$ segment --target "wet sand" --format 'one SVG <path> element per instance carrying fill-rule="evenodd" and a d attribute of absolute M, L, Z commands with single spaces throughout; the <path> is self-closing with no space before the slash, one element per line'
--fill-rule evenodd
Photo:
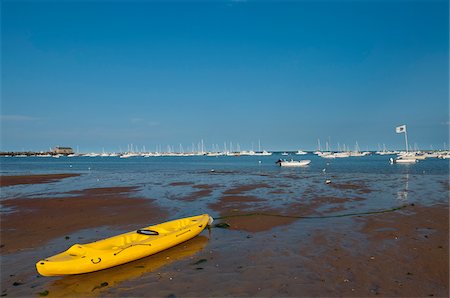
<path fill-rule="evenodd" d="M 31 175 L 9 176 L 0 176 L 0 187 L 11 186 L 22 184 L 33 184 L 48 183 L 57 181 L 66 178 L 79 176 L 81 174 L 43 174 L 41 175 Z"/>
<path fill-rule="evenodd" d="M 235 187 L 227 190 L 223 193 L 226 195 L 236 195 L 241 194 L 245 192 L 251 191 L 256 189 L 265 188 L 272 188 L 270 185 L 263 183 L 259 184 L 240 185 Z"/>
<path fill-rule="evenodd" d="M 214 188 L 218 187 L 218 185 L 200 184 L 194 185 L 194 183 L 188 182 L 174 182 L 169 184 L 169 186 L 190 186 L 194 189 L 199 189 L 195 191 L 186 196 L 181 196 L 176 198 L 177 200 L 184 201 L 194 201 L 202 198 L 207 197 L 212 193 Z"/>
<path fill-rule="evenodd" d="M 273 188 L 266 184 L 251 184 L 249 185 L 241 185 L 224 191 L 222 196 L 216 202 L 209 204 L 209 207 L 220 214 L 219 219 L 230 225 L 230 229 L 241 230 L 252 232 L 256 232 L 267 231 L 277 227 L 291 224 L 301 217 L 325 215 L 334 212 L 346 210 L 345 203 L 355 201 L 361 201 L 365 198 L 357 197 L 346 198 L 342 197 L 331 197 L 317 196 L 311 201 L 306 203 L 301 201 L 296 203 L 291 203 L 282 208 L 273 209 L 265 204 L 266 199 L 251 195 L 245 194 L 246 192 L 263 188 Z M 283 193 L 283 189 L 277 189 L 275 193 Z M 325 206 L 329 208 L 325 210 L 318 210 Z M 268 193 L 274 193 L 273 190 Z"/>
<path fill-rule="evenodd" d="M 225 296 L 294 297 L 315 296 L 326 297 L 449 297 L 448 276 L 448 205 L 431 207 L 411 206 L 401 211 L 361 217 L 332 219 L 326 224 L 319 220 L 313 222 L 301 220 L 291 224 L 300 228 L 293 232 L 287 226 L 265 231 L 254 232 L 219 229 L 213 229 L 208 247 L 197 254 L 197 260 L 203 260 L 200 270 L 193 270 L 192 261 L 182 260 L 175 265 L 169 265 L 157 273 L 144 276 L 138 280 L 127 280 L 120 288 L 105 290 L 105 294 L 122 294 L 145 297 L 148 289 L 153 289 L 156 297 L 221 297 Z M 423 235 L 423 229 L 427 229 L 427 233 Z"/>
<path fill-rule="evenodd" d="M 128 197 L 136 189 L 132 187 L 113 187 L 109 188 L 97 188 L 65 193 L 67 197 L 49 198 L 28 198 L 3 200 L 2 205 L 14 211 L 1 216 L 1 253 L 7 253 L 37 247 L 54 238 L 62 237 L 78 230 L 101 226 L 129 226 L 139 224 L 148 225 L 150 220 L 157 222 L 161 219 L 166 217 L 167 213 L 152 204 L 152 200 Z"/>
<path fill-rule="evenodd" d="M 195 184 L 192 182 L 173 182 L 168 185 L 170 186 L 185 186 Z"/>
<path fill-rule="evenodd" d="M 131 187 L 98 188 L 72 192 L 61 198 L 37 198 L 6 200 L 1 203 L 17 211 L 2 217 L 2 250 L 2 267 L 18 266 L 16 271 L 2 272 L 2 293 L 12 297 L 36 295 L 47 291 L 49 297 L 72 295 L 79 297 L 94 296 L 172 297 L 253 296 L 287 296 L 291 297 L 318 296 L 349 296 L 353 297 L 382 296 L 422 297 L 426 296 L 449 297 L 449 225 L 448 204 L 431 206 L 408 205 L 405 209 L 380 214 L 334 218 L 301 219 L 294 216 L 322 216 L 334 211 L 355 212 L 346 208 L 345 202 L 363 200 L 363 197 L 344 197 L 318 196 L 307 202 L 291 203 L 279 208 L 271 208 L 263 203 L 271 198 L 261 198 L 250 191 L 271 187 L 266 184 L 249 184 L 229 187 L 209 207 L 221 217 L 215 221 L 231 224 L 229 229 L 213 228 L 202 233 L 199 239 L 194 239 L 161 254 L 100 272 L 76 276 L 48 278 L 36 278 L 34 253 L 43 255 L 43 248 L 49 240 L 60 239 L 60 247 L 70 246 L 64 236 L 79 230 L 109 226 L 125 229 L 131 225 L 144 225 L 165 220 L 171 213 L 158 207 L 154 200 L 131 197 L 136 189 Z M 179 181 L 170 187 L 189 186 L 205 193 L 192 194 L 189 200 L 196 200 L 208 195 L 214 186 Z M 356 188 L 344 186 L 343 190 Z"/>
<path fill-rule="evenodd" d="M 154 199 L 130 197 L 136 192 L 136 187 L 111 187 L 109 188 L 94 188 L 64 193 L 57 197 L 34 197 L 7 199 L 1 201 L 2 206 L 8 208 L 9 212 L 2 214 L 0 219 L 1 227 L 1 236 L 0 251 L 2 256 L 1 261 L 1 279 L 2 296 L 28 296 L 38 294 L 33 290 L 27 290 L 21 285 L 33 283 L 32 289 L 38 284 L 46 282 L 42 279 L 36 280 L 37 275 L 34 265 L 39 259 L 66 249 L 75 242 L 85 243 L 84 238 L 93 239 L 87 242 L 105 238 L 105 231 L 98 235 L 98 230 L 104 227 L 114 230 L 126 231 L 168 220 L 168 212 L 154 204 Z M 15 184 L 52 182 L 62 178 L 76 176 L 71 174 L 60 174 L 56 175 L 17 176 L 11 180 Z M 91 230 L 83 237 L 74 238 L 67 236 L 83 230 Z M 23 176 L 23 180 L 18 179 Z"/>
<path fill-rule="evenodd" d="M 365 186 L 366 185 L 351 183 L 341 183 L 339 184 L 335 183 L 331 183 L 330 185 L 335 188 L 343 190 L 347 190 L 351 189 L 352 190 L 356 190 L 360 193 L 367 194 L 365 193 L 370 193 L 373 191 Z"/>

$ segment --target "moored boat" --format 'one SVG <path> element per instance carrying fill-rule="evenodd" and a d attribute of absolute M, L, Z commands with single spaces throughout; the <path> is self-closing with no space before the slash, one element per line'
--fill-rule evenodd
<path fill-rule="evenodd" d="M 280 159 L 276 162 L 279 166 L 284 167 L 301 167 L 309 165 L 311 162 L 311 160 L 288 160 L 290 161 Z"/>
<path fill-rule="evenodd" d="M 401 164 L 410 164 L 418 162 L 418 160 L 413 158 L 395 158 L 397 159 L 390 158 L 390 163 L 392 164 L 396 163 Z"/>
<path fill-rule="evenodd" d="M 272 152 L 270 152 L 263 150 L 265 151 L 259 151 L 254 153 L 253 155 L 258 156 L 268 156 L 272 155 Z"/>

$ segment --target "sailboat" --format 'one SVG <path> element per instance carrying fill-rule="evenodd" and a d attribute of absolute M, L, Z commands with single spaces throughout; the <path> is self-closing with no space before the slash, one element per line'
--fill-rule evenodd
<path fill-rule="evenodd" d="M 396 133 L 404 133 L 405 135 L 406 152 L 403 152 L 399 154 L 397 158 L 393 159 L 394 158 L 390 158 L 390 162 L 391 164 L 395 163 L 404 164 L 409 164 L 416 163 L 418 160 L 414 152 L 409 152 L 408 149 L 408 142 L 407 138 L 406 125 L 402 125 L 397 127 L 396 128 Z"/>
<path fill-rule="evenodd" d="M 265 150 L 261 151 L 261 147 L 260 140 L 258 142 L 258 151 L 254 153 L 256 154 L 253 155 L 260 156 L 268 156 L 272 155 L 272 152 L 269 152 Z"/>
<path fill-rule="evenodd" d="M 320 156 L 322 154 L 322 150 L 321 146 L 320 139 L 318 139 L 318 150 L 313 153 Z"/>

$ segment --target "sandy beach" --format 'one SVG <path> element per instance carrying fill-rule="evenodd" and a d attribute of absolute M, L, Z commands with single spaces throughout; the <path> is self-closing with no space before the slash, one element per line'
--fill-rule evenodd
<path fill-rule="evenodd" d="M 215 223 L 227 223 L 230 227 L 226 229 L 215 227 L 200 236 L 164 252 L 141 260 L 103 271 L 75 276 L 44 278 L 37 275 L 34 264 L 39 259 L 66 249 L 75 242 L 88 242 L 124 231 L 170 219 L 170 212 L 159 206 L 154 199 L 136 197 L 137 186 L 86 189 L 68 192 L 57 197 L 19 198 L 2 200 L 2 205 L 14 211 L 1 216 L 2 296 L 11 297 L 41 295 L 52 297 L 71 296 L 132 296 L 139 297 L 282 296 L 320 296 L 447 297 L 449 293 L 449 248 L 448 203 L 429 206 L 410 204 L 399 210 L 384 213 L 336 218 L 320 218 L 324 213 L 323 206 L 330 206 L 345 213 L 344 198 L 319 196 L 310 203 L 289 204 L 281 208 L 266 208 L 263 203 L 266 198 L 248 194 L 251 190 L 266 189 L 281 191 L 269 185 L 253 183 L 229 186 L 216 201 L 208 206 L 219 215 Z M 200 184 L 184 181 L 172 183 L 169 187 L 192 187 L 193 193 L 181 200 L 187 202 L 198 200 L 209 194 L 217 185 Z M 63 174 L 50 177 L 34 176 L 2 177 L 2 186 L 26 183 L 44 183 L 70 177 Z M 368 193 L 367 187 L 355 183 L 335 186 L 344 189 L 358 189 Z M 303 219 L 298 216 L 319 216 L 319 218 Z"/>

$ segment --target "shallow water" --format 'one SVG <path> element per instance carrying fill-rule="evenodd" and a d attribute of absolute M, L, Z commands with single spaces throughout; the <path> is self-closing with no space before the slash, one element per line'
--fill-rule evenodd
<path fill-rule="evenodd" d="M 2 188 L 0 199 L 19 197 L 60 196 L 67 192 L 89 188 L 128 186 L 139 186 L 136 195 L 156 199 L 161 206 L 171 208 L 176 216 L 190 215 L 194 213 L 213 212 L 208 206 L 226 195 L 227 190 L 245 185 L 257 185 L 251 190 L 245 190 L 236 194 L 258 197 L 264 206 L 281 209 L 299 201 L 307 203 L 320 198 L 344 198 L 348 200 L 345 207 L 369 210 L 394 207 L 404 203 L 431 204 L 448 201 L 448 186 L 449 160 L 433 159 L 424 160 L 412 165 L 389 165 L 389 156 L 380 156 L 376 155 L 329 160 L 310 154 L 300 157 L 290 155 L 295 159 L 308 159 L 313 160 L 309 166 L 301 168 L 281 168 L 275 165 L 275 161 L 282 156 L 275 154 L 271 156 L 213 157 L 200 156 L 192 157 L 136 157 L 125 159 L 114 157 L 63 157 L 58 159 L 34 157 L 20 158 L 0 158 L 2 175 L 13 175 L 55 173 L 81 173 L 82 175 L 47 184 L 19 185 Z M 331 184 L 325 184 L 325 180 L 331 180 Z M 264 183 L 264 187 L 257 186 Z"/>

